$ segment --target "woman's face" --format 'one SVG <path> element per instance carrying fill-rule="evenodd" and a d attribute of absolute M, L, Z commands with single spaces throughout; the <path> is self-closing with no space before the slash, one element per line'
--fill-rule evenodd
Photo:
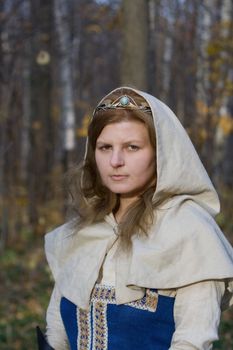
<path fill-rule="evenodd" d="M 156 166 L 155 157 L 155 151 L 151 144 L 147 128 L 141 121 L 122 121 L 118 123 L 113 123 L 105 126 L 97 139 L 95 153 L 95 157 L 98 170 L 103 183 L 109 190 L 126 198 L 135 198 L 151 185 L 155 183 L 155 170 Z"/>

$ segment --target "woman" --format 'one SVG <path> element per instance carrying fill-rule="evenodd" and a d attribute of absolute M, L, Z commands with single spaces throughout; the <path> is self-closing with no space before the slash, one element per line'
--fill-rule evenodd
<path fill-rule="evenodd" d="M 212 218 L 219 210 L 218 196 L 185 131 L 174 114 L 165 104 L 148 94 L 128 87 L 121 87 L 108 94 L 97 106 L 88 130 L 88 139 L 84 164 L 72 174 L 69 184 L 78 214 L 77 218 L 46 235 L 46 255 L 55 279 L 55 285 L 47 312 L 47 340 L 54 349 L 102 350 L 169 350 L 211 349 L 213 341 L 217 339 L 220 311 L 233 303 L 233 250 Z"/>

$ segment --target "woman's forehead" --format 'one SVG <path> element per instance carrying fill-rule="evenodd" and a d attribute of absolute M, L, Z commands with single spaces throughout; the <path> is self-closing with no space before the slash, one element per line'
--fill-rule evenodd
<path fill-rule="evenodd" d="M 136 139 L 149 138 L 149 135 L 148 130 L 146 126 L 143 122 L 135 120 L 122 120 L 122 121 L 111 123 L 106 125 L 102 130 L 98 138 L 99 141 L 99 139 L 108 138 L 113 139 L 117 138 L 122 140 L 126 138 L 129 139 Z"/>

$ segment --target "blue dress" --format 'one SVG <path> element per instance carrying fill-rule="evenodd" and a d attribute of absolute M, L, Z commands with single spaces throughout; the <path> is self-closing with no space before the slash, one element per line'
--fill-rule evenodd
<path fill-rule="evenodd" d="M 173 314 L 174 302 L 175 298 L 161 295 L 159 295 L 155 289 L 146 289 L 145 295 L 142 299 L 126 304 L 116 305 L 115 288 L 96 284 L 93 291 L 89 310 L 84 310 L 80 309 L 73 303 L 64 297 L 62 297 L 60 305 L 60 311 L 69 342 L 70 350 L 168 350 L 170 346 L 175 327 Z"/>

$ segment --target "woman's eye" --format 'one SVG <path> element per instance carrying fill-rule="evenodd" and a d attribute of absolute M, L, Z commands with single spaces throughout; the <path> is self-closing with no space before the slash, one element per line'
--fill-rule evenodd
<path fill-rule="evenodd" d="M 137 151 L 139 148 L 139 146 L 134 145 L 130 145 L 129 144 L 128 149 L 132 151 Z"/>
<path fill-rule="evenodd" d="M 96 147 L 101 151 L 106 151 L 111 149 L 111 145 L 104 145 Z"/>

